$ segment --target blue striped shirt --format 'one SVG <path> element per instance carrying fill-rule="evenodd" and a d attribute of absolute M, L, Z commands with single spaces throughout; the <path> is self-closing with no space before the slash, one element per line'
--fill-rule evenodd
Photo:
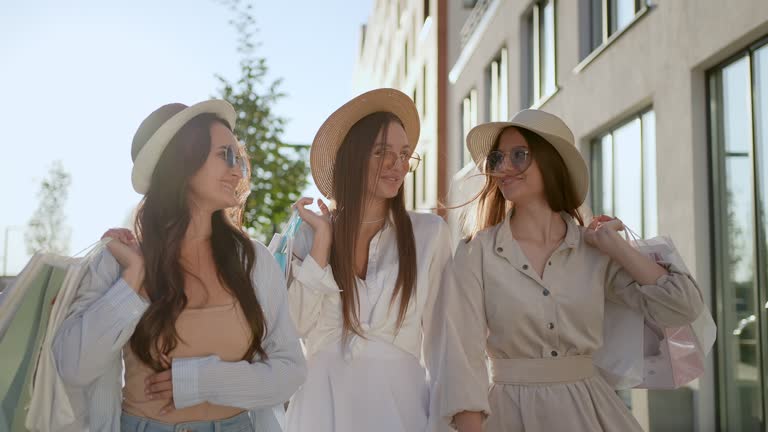
<path fill-rule="evenodd" d="M 172 365 L 174 404 L 179 409 L 205 402 L 250 410 L 255 431 L 281 431 L 282 406 L 305 380 L 306 366 L 295 328 L 289 313 L 285 281 L 281 270 L 267 248 L 255 241 L 256 261 L 251 277 L 266 320 L 267 330 L 262 345 L 268 355 L 268 360 L 225 362 L 215 355 L 198 358 L 174 358 Z M 84 400 L 84 412 L 91 432 L 119 430 L 122 401 L 122 350 L 149 304 L 120 277 L 121 269 L 116 261 L 106 249 L 89 263 L 89 269 L 81 284 L 67 317 L 55 336 L 53 350 L 58 372 L 74 399 Z"/>

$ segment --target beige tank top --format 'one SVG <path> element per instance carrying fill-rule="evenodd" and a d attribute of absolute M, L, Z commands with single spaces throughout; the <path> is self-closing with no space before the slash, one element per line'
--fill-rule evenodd
<path fill-rule="evenodd" d="M 251 339 L 251 331 L 239 304 L 235 301 L 233 304 L 195 309 L 185 309 L 179 316 L 176 323 L 177 334 L 181 337 L 176 348 L 170 354 L 171 359 L 176 358 L 203 357 L 217 354 L 223 361 L 234 362 L 240 361 L 250 345 Z M 160 411 L 169 401 L 150 400 L 146 397 L 144 380 L 155 372 L 135 356 L 128 342 L 123 349 L 125 368 L 125 383 L 123 389 L 123 411 L 131 415 L 140 416 L 171 424 L 195 421 L 206 421 L 226 419 L 244 411 L 239 408 L 216 405 L 207 402 L 161 415 Z"/>

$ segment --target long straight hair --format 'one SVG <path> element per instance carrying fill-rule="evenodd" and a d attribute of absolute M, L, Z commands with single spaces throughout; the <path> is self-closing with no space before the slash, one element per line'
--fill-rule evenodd
<path fill-rule="evenodd" d="M 505 130 L 514 128 L 519 131 L 529 146 L 532 158 L 536 161 L 542 175 L 545 197 L 550 209 L 555 212 L 565 212 L 575 219 L 580 225 L 584 224 L 579 207 L 581 203 L 566 166 L 562 158 L 555 148 L 541 136 L 532 131 L 523 128 L 511 126 L 504 129 L 500 132 L 495 141 L 492 150 L 498 150 L 501 136 Z M 470 233 L 469 238 L 473 238 L 478 232 L 501 223 L 505 218 L 507 213 L 514 207 L 514 203 L 506 200 L 492 176 L 487 176 L 484 186 L 475 198 L 469 202 L 477 201 L 477 205 L 474 223 L 469 229 Z"/>
<path fill-rule="evenodd" d="M 187 195 L 189 179 L 203 166 L 209 155 L 211 146 L 210 128 L 216 121 L 228 127 L 226 122 L 210 114 L 201 114 L 184 125 L 171 140 L 159 160 L 154 172 L 149 190 L 139 206 L 135 227 L 145 262 L 144 287 L 151 303 L 141 318 L 130 341 L 131 349 L 139 359 L 156 371 L 169 368 L 161 359 L 176 347 L 180 338 L 176 329 L 176 321 L 188 302 L 184 289 L 184 269 L 180 262 L 182 242 L 192 219 Z M 256 261 L 254 246 L 242 229 L 241 219 L 233 219 L 232 215 L 242 215 L 242 209 L 218 210 L 212 216 L 211 246 L 218 279 L 239 303 L 250 329 L 251 337 L 249 348 L 244 352 L 242 358 L 249 361 L 257 354 L 266 359 L 266 353 L 261 344 L 267 330 L 263 312 L 254 292 L 254 287 L 250 276 Z"/>
<path fill-rule="evenodd" d="M 364 337 L 358 316 L 359 302 L 354 265 L 357 245 L 364 207 L 371 198 L 369 194 L 369 161 L 379 133 L 383 134 L 386 143 L 387 127 L 393 122 L 402 125 L 401 120 L 393 114 L 386 112 L 378 112 L 369 115 L 360 120 L 350 129 L 338 150 L 333 172 L 333 189 L 336 208 L 333 214 L 333 237 L 329 261 L 333 271 L 334 278 L 341 291 L 343 322 L 343 340 L 347 340 L 351 333 Z M 416 272 L 416 248 L 412 224 L 405 206 L 404 189 L 402 185 L 396 196 L 388 202 L 396 233 L 399 261 L 399 266 L 395 289 L 390 302 L 390 308 L 394 303 L 396 298 L 400 298 L 397 322 L 398 330 L 403 323 L 409 303 L 415 292 Z"/>

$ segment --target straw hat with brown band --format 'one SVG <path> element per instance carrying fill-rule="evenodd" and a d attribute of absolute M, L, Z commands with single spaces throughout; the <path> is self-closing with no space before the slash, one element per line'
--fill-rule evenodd
<path fill-rule="evenodd" d="M 342 143 L 352 126 L 365 117 L 376 112 L 388 112 L 393 114 L 401 120 L 410 144 L 414 150 L 418 142 L 420 131 L 420 124 L 418 112 L 412 99 L 398 90 L 390 88 L 382 88 L 363 93 L 346 103 L 329 116 L 319 129 L 313 141 L 310 151 L 310 168 L 315 183 L 322 194 L 329 199 L 333 199 L 333 172 L 337 153 Z"/>
<path fill-rule="evenodd" d="M 586 162 L 575 145 L 575 140 L 572 132 L 560 118 L 552 114 L 540 110 L 528 109 L 519 112 L 513 116 L 511 120 L 506 122 L 492 122 L 479 125 L 470 130 L 467 137 L 467 147 L 475 163 L 480 164 L 488 155 L 502 130 L 513 126 L 529 130 L 539 135 L 552 145 L 562 158 L 567 168 L 576 192 L 582 204 L 586 198 L 589 187 L 589 176 Z"/>

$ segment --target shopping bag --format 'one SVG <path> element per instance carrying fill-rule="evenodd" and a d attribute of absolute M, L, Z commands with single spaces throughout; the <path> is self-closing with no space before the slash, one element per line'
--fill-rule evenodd
<path fill-rule="evenodd" d="M 663 327 L 645 320 L 641 314 L 622 305 L 605 302 L 604 345 L 595 356 L 595 363 L 606 380 L 616 388 L 675 389 L 684 386 L 702 375 L 705 369 L 705 359 L 713 346 L 716 336 L 716 326 L 709 310 L 705 308 L 693 323 L 680 327 Z M 626 228 L 628 240 L 639 251 L 661 265 L 672 266 L 685 273 L 690 273 L 671 239 L 666 235 L 643 240 L 630 229 Z"/>
<path fill-rule="evenodd" d="M 107 240 L 99 242 L 84 258 L 77 258 L 47 254 L 36 254 L 20 274 L 13 286 L 13 307 L 4 303 L 3 307 L 8 315 L 2 317 L 6 332 L 0 337 L 0 362 L 3 366 L 0 376 L 0 394 L 4 395 L 0 409 L 0 429 L 12 432 L 80 430 L 78 419 L 79 409 L 73 409 L 70 398 L 71 394 L 65 387 L 58 374 L 53 357 L 52 346 L 56 331 L 64 320 L 82 279 L 87 271 L 89 259 L 102 251 Z"/>
<path fill-rule="evenodd" d="M 644 316 L 624 305 L 611 302 L 605 302 L 604 309 L 604 328 L 603 345 L 593 355 L 593 361 L 603 377 L 613 388 L 622 390 L 633 388 L 642 383 L 644 375 Z"/>
<path fill-rule="evenodd" d="M 35 255 L 19 276 L 14 286 L 14 307 L 3 311 L 4 330 L 0 342 L 0 398 L 0 430 L 15 432 L 24 430 L 25 407 L 31 396 L 30 383 L 35 370 L 41 344 L 44 337 L 53 304 L 66 275 L 66 270 L 47 263 L 44 255 Z"/>
<path fill-rule="evenodd" d="M 279 234 L 275 234 L 269 244 L 268 249 L 273 255 L 283 271 L 286 281 L 290 274 L 290 269 L 293 252 L 293 245 L 296 234 L 303 220 L 298 216 L 298 211 L 294 210 L 293 214 L 287 223 L 283 232 Z"/>
<path fill-rule="evenodd" d="M 39 275 L 41 270 L 45 265 L 45 258 L 44 254 L 35 254 L 30 260 L 24 268 L 17 276 L 14 282 L 3 291 L 3 302 L 0 306 L 0 340 L 2 340 L 12 320 L 21 306 L 26 294 L 35 286 L 34 281 Z"/>

